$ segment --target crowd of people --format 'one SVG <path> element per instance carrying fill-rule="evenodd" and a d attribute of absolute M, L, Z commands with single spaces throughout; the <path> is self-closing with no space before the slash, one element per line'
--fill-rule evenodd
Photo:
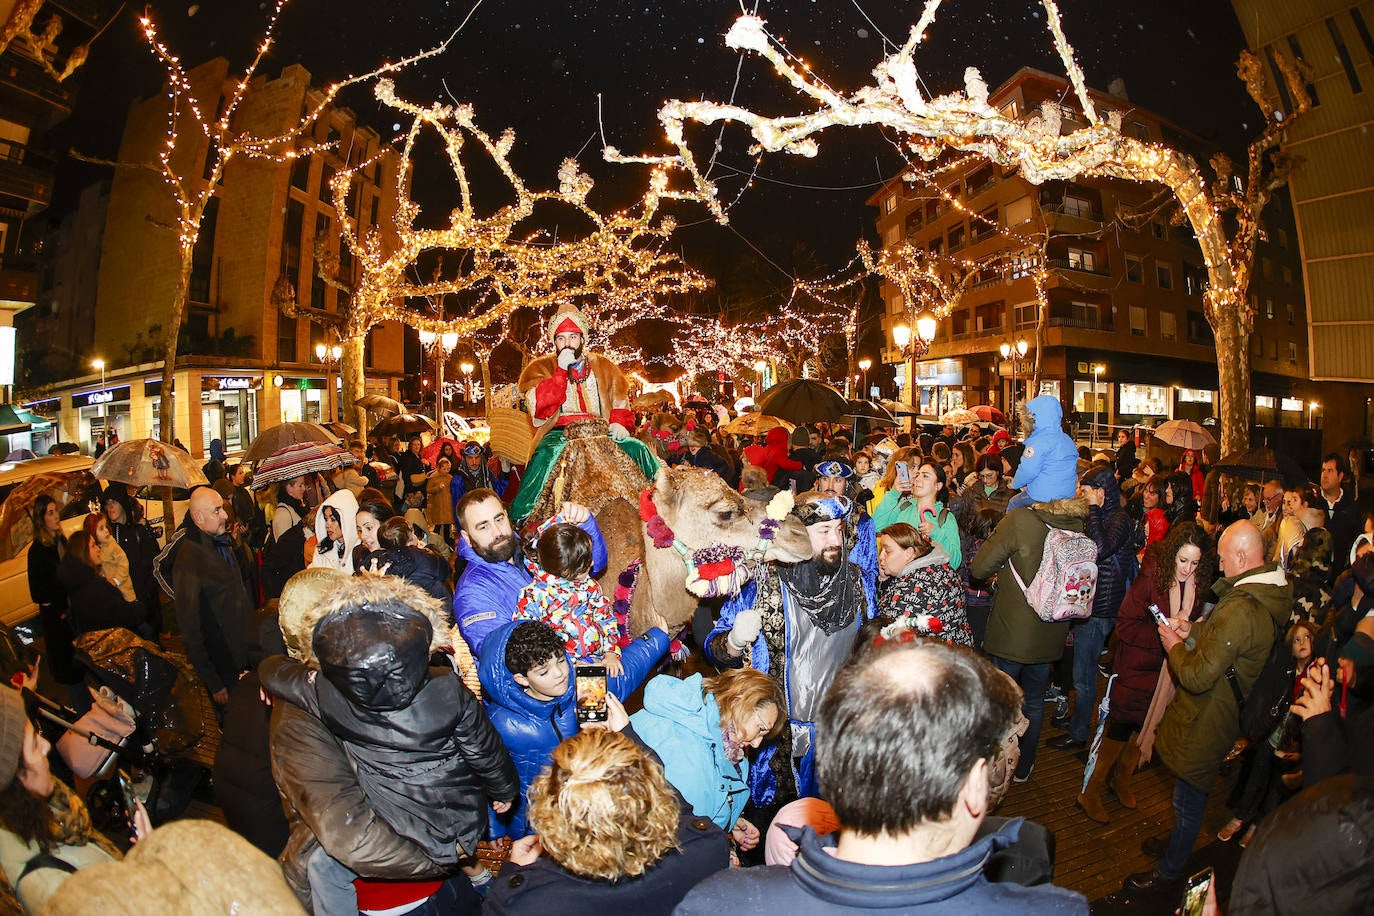
<path fill-rule="evenodd" d="M 739 589 L 706 598 L 681 634 L 651 608 L 638 633 L 597 580 L 608 572 L 607 536 L 587 506 L 563 500 L 546 519 L 527 518 L 555 464 L 538 449 L 522 475 L 474 441 L 425 457 L 422 437 L 354 445 L 358 466 L 281 481 L 266 503 L 251 491 L 250 469 L 214 455 L 180 528 L 160 553 L 125 486 L 112 483 L 79 532 L 64 538 L 53 500 L 37 499 L 28 571 L 53 677 L 69 689 L 63 701 L 90 706 L 73 648 L 87 632 L 122 628 L 155 645 L 166 631 L 158 582 L 170 592 L 181 644 L 224 726 L 213 787 L 229 828 L 280 865 L 279 880 L 314 914 L 719 912 L 724 906 L 832 913 L 868 911 L 1086 913 L 1084 897 L 1053 885 L 1054 840 L 1041 825 L 992 814 L 1010 785 L 1031 780 L 1046 725 L 1061 731 L 1048 744 L 1077 751 L 1103 732 L 1094 768 L 1077 800 L 1083 817 L 1109 824 L 1115 804 L 1135 808 L 1134 773 L 1154 757 L 1176 777 L 1173 830 L 1144 844 L 1156 866 L 1127 880 L 1129 892 L 1176 900 L 1222 762 L 1238 755 L 1244 764 L 1222 839 L 1247 845 L 1229 911 L 1262 912 L 1277 899 L 1302 899 L 1325 838 L 1296 853 L 1292 834 L 1367 809 L 1374 668 L 1374 520 L 1356 512 L 1355 481 L 1338 456 L 1327 456 L 1318 486 L 1227 479 L 1196 453 L 1138 461 L 1127 430 L 1111 456 L 1086 454 L 1066 435 L 1057 398 L 1030 400 L 1017 437 L 966 426 L 855 438 L 848 428 L 775 426 L 753 441 L 726 434 L 716 411 L 630 413 L 614 366 L 582 352 L 586 323 L 560 311 L 547 330 L 556 350 L 530 379 L 530 406 L 546 451 L 570 448 L 558 417 L 596 415 L 635 464 L 717 475 L 730 488 L 723 512 L 751 512 L 806 533 L 809 560 L 757 562 Z M 91 825 L 80 799 L 48 770 L 46 741 L 19 692 L 0 689 L 0 864 L 19 912 L 39 912 L 73 875 L 121 856 Z M 1080 614 L 1056 620 L 1042 596 L 1080 545 L 1091 545 L 1095 582 Z M 1269 672 L 1276 642 L 1285 658 L 1282 710 L 1263 735 L 1243 740 L 1243 700 Z M 1323 905 L 1367 889 L 1352 856 L 1325 856 Z M 579 671 L 605 675 L 605 716 L 579 715 Z M 480 841 L 507 844 L 508 860 L 495 878 L 476 856 Z M 675 638 L 698 650 L 687 667 L 664 667 Z M 1111 697 L 1099 722 L 1104 676 Z M 1367 812 L 1353 829 L 1369 840 Z"/>

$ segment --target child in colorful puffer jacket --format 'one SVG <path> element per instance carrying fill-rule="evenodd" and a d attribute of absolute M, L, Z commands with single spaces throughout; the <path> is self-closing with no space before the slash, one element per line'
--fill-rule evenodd
<path fill-rule="evenodd" d="M 611 602 L 590 574 L 592 547 L 591 538 L 578 527 L 564 522 L 558 514 L 541 526 L 536 550 L 538 561 L 524 560 L 534 579 L 520 591 L 513 621 L 531 620 L 545 623 L 560 635 L 567 651 L 579 664 L 603 664 L 609 677 L 618 677 L 624 672 L 620 654 L 620 632 Z"/>

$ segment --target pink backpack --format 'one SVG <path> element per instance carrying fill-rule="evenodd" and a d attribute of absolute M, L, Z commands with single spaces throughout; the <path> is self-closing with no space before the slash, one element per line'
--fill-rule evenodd
<path fill-rule="evenodd" d="M 1040 565 L 1029 586 L 1023 581 L 1012 563 L 1008 564 L 1014 578 L 1025 594 L 1027 602 L 1040 618 L 1046 622 L 1085 619 L 1091 616 L 1098 572 L 1096 544 L 1084 534 L 1048 526 Z"/>

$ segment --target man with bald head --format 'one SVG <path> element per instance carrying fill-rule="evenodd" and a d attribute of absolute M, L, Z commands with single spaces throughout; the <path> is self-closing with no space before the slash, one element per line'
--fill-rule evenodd
<path fill-rule="evenodd" d="M 1210 791 L 1222 762 L 1241 733 L 1238 703 L 1227 673 L 1233 670 L 1241 695 L 1248 695 L 1290 615 L 1293 589 L 1277 564 L 1266 563 L 1263 533 L 1249 521 L 1238 521 L 1224 531 L 1217 546 L 1221 576 L 1212 585 L 1218 602 L 1207 619 L 1192 623 L 1180 617 L 1159 625 L 1159 634 L 1179 690 L 1165 711 L 1155 742 L 1160 758 L 1177 777 L 1173 798 L 1175 824 L 1166 841 L 1147 840 L 1142 849 L 1161 860 L 1155 869 L 1128 877 L 1126 888 L 1175 896 L 1187 872 L 1187 858 L 1198 835 Z"/>
<path fill-rule="evenodd" d="M 1018 842 L 1025 824 L 1020 817 L 983 828 L 991 810 L 990 773 L 1005 741 L 1019 723 L 1021 699 L 1013 681 L 972 650 L 933 640 L 896 641 L 880 639 L 840 669 L 820 705 L 816 721 L 817 761 L 820 789 L 842 826 L 833 844 L 811 829 L 786 828 L 798 855 L 789 868 L 724 869 L 696 886 L 674 912 L 680 916 L 705 916 L 765 904 L 774 911 L 794 915 L 868 913 L 1002 913 L 1086 916 L 1089 907 L 1082 895 L 1047 884 L 1032 886 L 989 880 L 986 866 L 993 854 Z"/>
<path fill-rule="evenodd" d="M 223 498 L 210 486 L 192 490 L 184 532 L 176 543 L 172 571 L 173 596 L 179 627 L 188 657 L 216 703 L 224 705 L 234 684 L 248 667 L 248 650 L 255 608 L 244 571 L 240 568 L 229 532 Z"/>

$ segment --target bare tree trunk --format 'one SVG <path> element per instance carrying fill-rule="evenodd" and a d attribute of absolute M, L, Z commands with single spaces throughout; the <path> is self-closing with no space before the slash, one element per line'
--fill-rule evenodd
<path fill-rule="evenodd" d="M 175 438 L 174 419 L 174 385 L 180 329 L 183 322 L 187 299 L 190 273 L 192 268 L 193 246 L 183 244 L 179 246 L 180 264 L 178 279 L 164 337 L 164 363 L 159 401 L 159 421 L 162 441 L 170 445 Z M 165 536 L 170 540 L 175 526 L 172 495 L 169 487 L 163 498 L 163 520 Z M 193 403 L 190 390 L 179 393 L 189 404 Z"/>
<path fill-rule="evenodd" d="M 344 337 L 341 341 L 342 353 L 340 366 L 341 388 L 340 395 L 342 402 L 344 422 L 357 428 L 359 437 L 365 442 L 367 438 L 367 412 L 358 407 L 356 401 L 365 394 L 365 378 L 364 351 L 366 336 L 364 335 Z"/>
<path fill-rule="evenodd" d="M 1233 310 L 1221 314 L 1215 326 L 1215 338 L 1219 385 L 1218 411 L 1221 428 L 1220 455 L 1227 455 L 1244 451 L 1250 447 L 1250 406 L 1252 402 L 1251 373 L 1249 363 L 1249 332 Z"/>

